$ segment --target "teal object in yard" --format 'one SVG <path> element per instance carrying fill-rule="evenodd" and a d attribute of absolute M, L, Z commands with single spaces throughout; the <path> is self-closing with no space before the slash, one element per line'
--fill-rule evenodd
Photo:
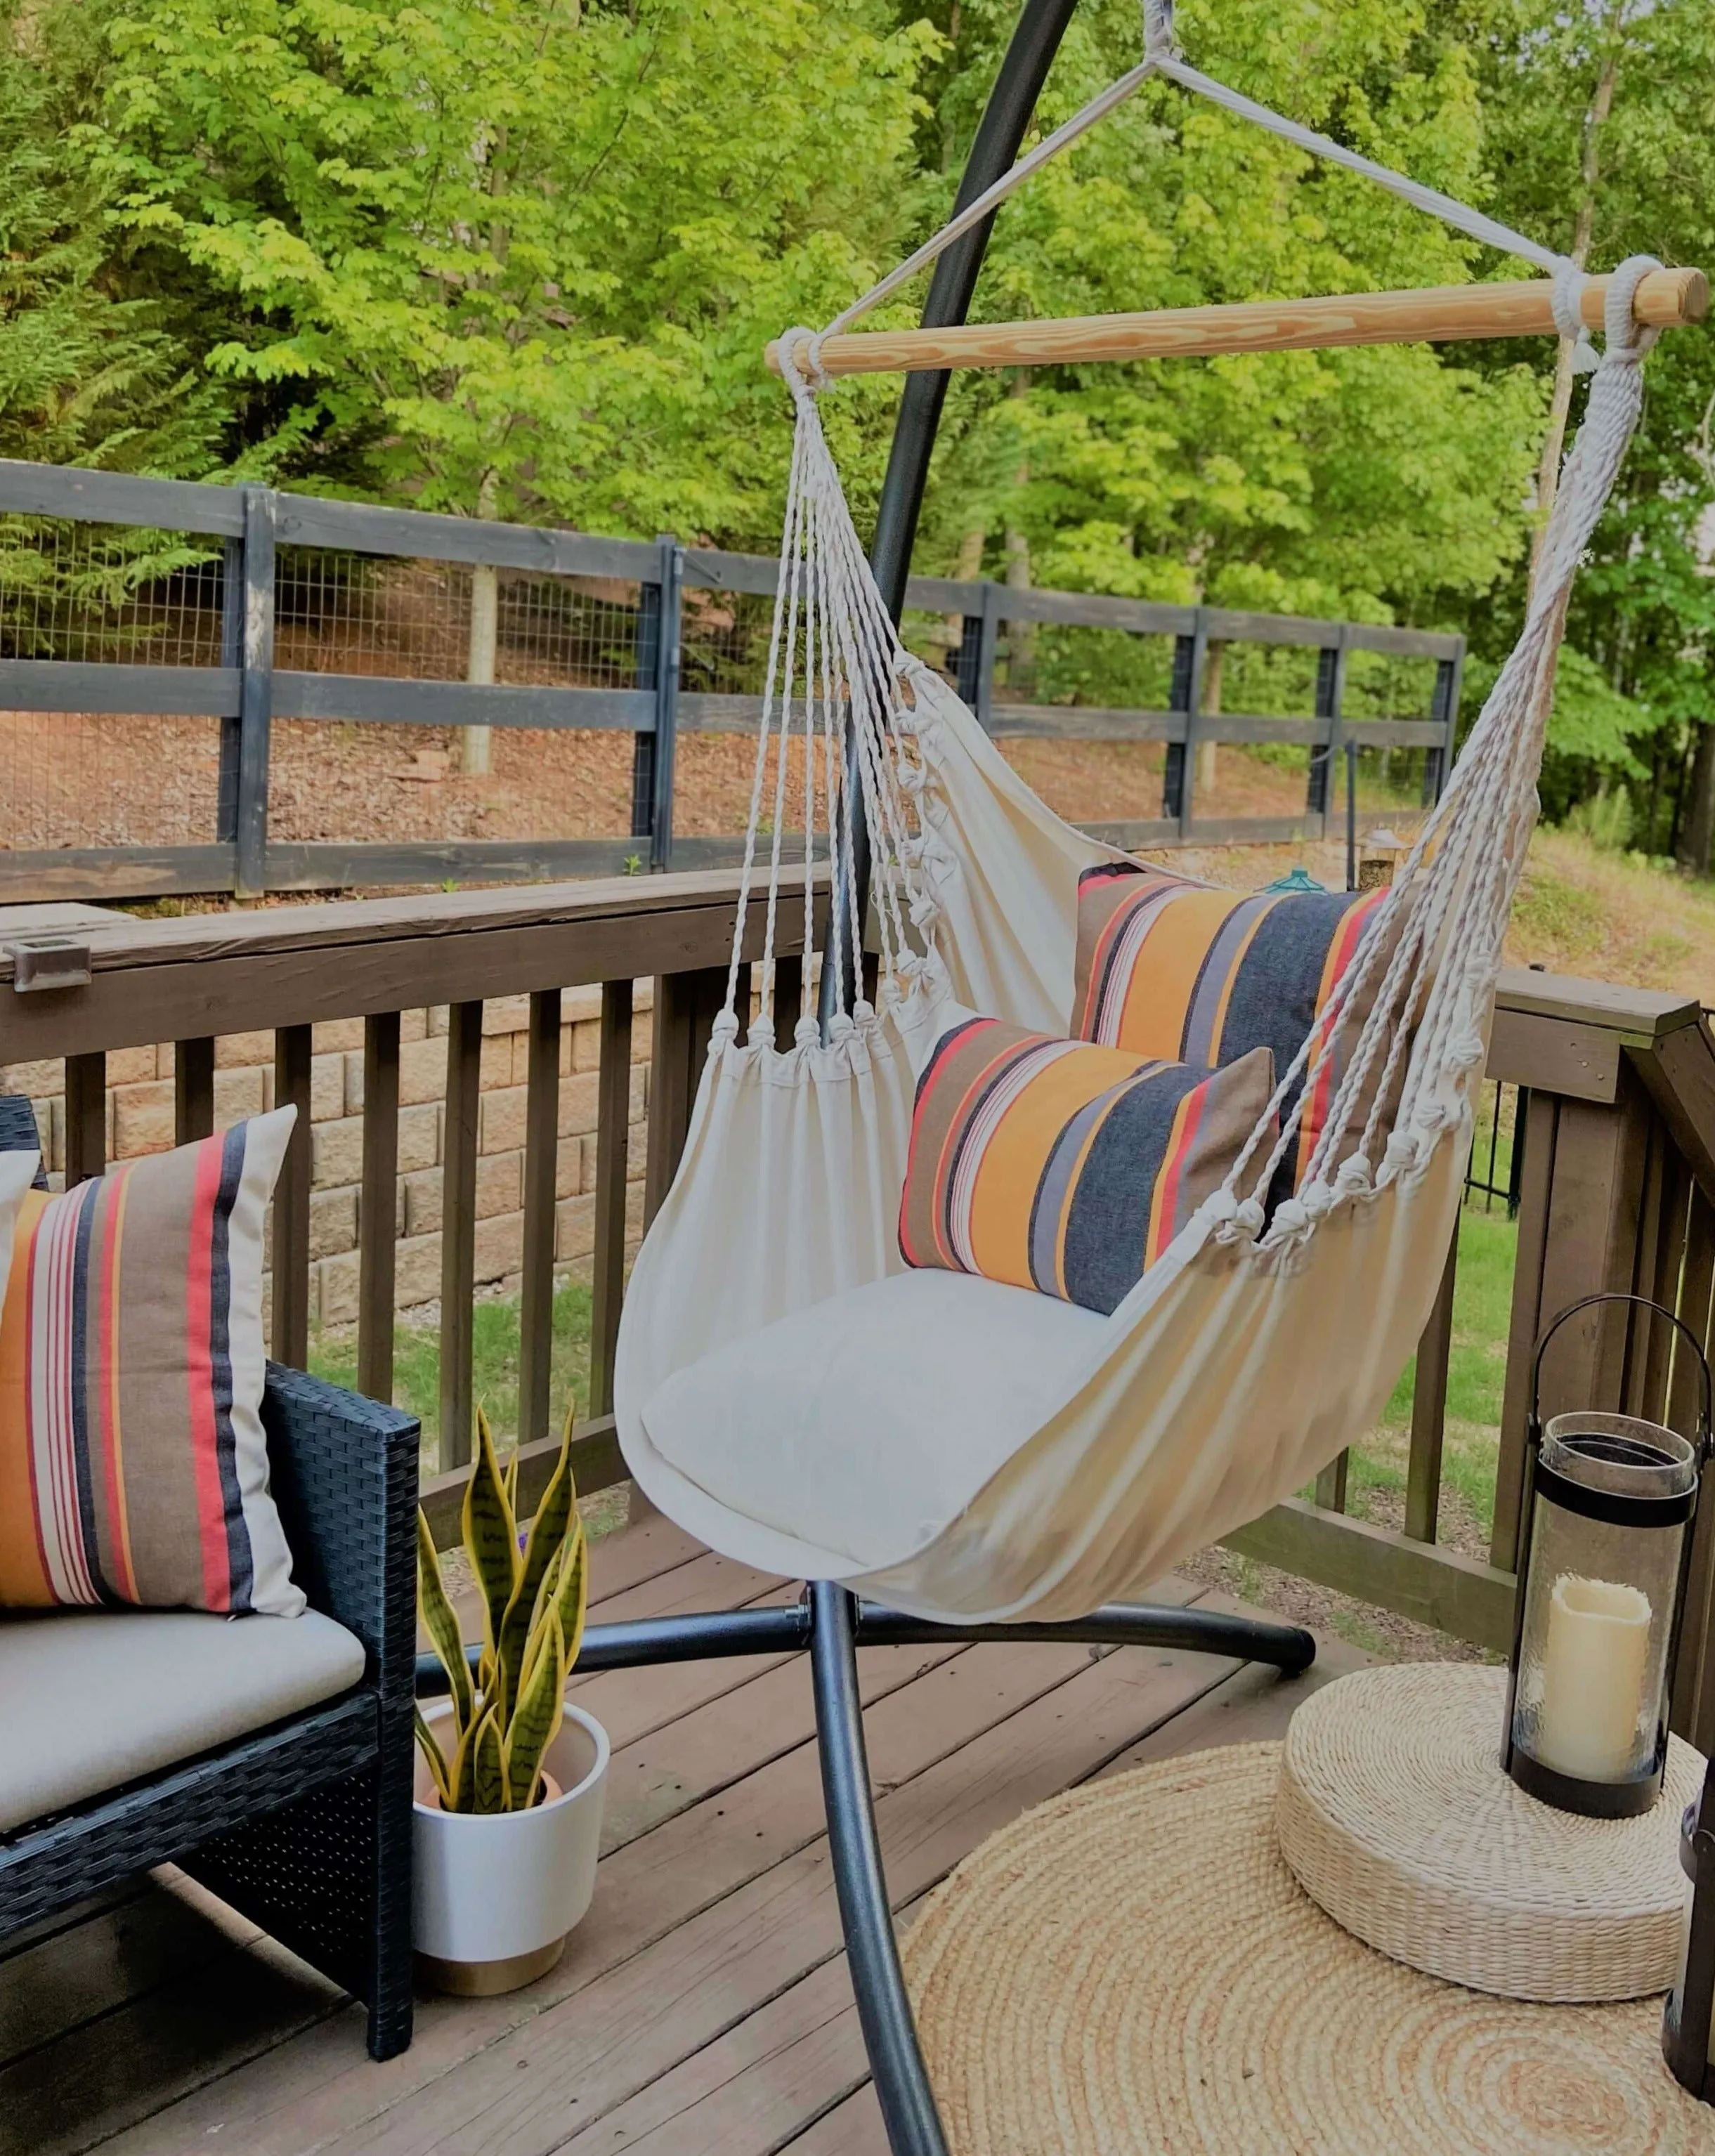
<path fill-rule="evenodd" d="M 1286 875 L 1262 887 L 1265 891 L 1273 893 L 1322 892 L 1328 887 L 1313 879 L 1302 865 L 1296 867 Z"/>

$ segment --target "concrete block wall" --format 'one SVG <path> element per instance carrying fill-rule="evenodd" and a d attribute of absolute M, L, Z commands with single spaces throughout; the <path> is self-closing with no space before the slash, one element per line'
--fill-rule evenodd
<path fill-rule="evenodd" d="M 363 1075 L 362 1020 L 352 1019 L 314 1027 L 311 1090 L 311 1323 L 334 1328 L 357 1320 Z M 403 1312 L 434 1301 L 440 1294 L 442 1149 L 444 1115 L 447 1011 L 444 1006 L 402 1014 L 395 1302 Z M 528 1056 L 528 998 L 516 996 L 485 1004 L 479 1129 L 475 1277 L 481 1288 L 515 1286 L 521 1261 L 525 1117 Z M 562 994 L 556 1238 L 556 1268 L 586 1272 L 593 1246 L 600 990 L 573 988 Z M 106 1147 L 110 1163 L 170 1148 L 174 1140 L 173 1047 L 168 1045 L 111 1052 L 107 1058 Z M 218 1039 L 214 1085 L 218 1128 L 273 1106 L 275 1036 L 264 1031 Z M 635 985 L 629 1110 L 628 1237 L 634 1244 L 641 1235 L 653 983 Z M 50 1061 L 0 1066 L 0 1091 L 30 1096 L 55 1183 L 64 1172 L 65 1129 L 62 1065 Z"/>

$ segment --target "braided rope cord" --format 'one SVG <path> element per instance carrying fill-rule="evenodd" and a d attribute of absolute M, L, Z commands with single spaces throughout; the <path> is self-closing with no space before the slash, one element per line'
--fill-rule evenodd
<path fill-rule="evenodd" d="M 855 965 L 861 934 L 850 837 L 855 789 L 860 788 L 875 857 L 871 893 L 886 993 L 902 993 L 932 954 L 941 906 L 925 871 L 933 852 L 917 813 L 929 774 L 917 747 L 911 660 L 901 645 L 858 539 L 818 410 L 823 339 L 848 328 L 997 209 L 1030 177 L 1158 74 L 1322 159 L 1361 174 L 1480 241 L 1549 271 L 1558 326 L 1579 346 L 1579 369 L 1595 368 L 1588 407 L 1547 523 L 1528 618 L 1438 803 L 1223 1188 L 1209 1201 L 1219 1239 L 1278 1245 L 1306 1236 L 1337 1200 L 1420 1162 L 1459 1112 L 1445 1082 L 1481 1061 L 1484 1018 L 1536 808 L 1536 783 L 1570 584 L 1613 485 L 1642 406 L 1641 362 L 1659 333 L 1635 325 L 1633 296 L 1656 259 L 1634 256 L 1612 275 L 1606 299 L 1606 349 L 1598 362 L 1579 316 L 1584 273 L 1569 258 L 1277 114 L 1189 66 L 1174 42 L 1172 0 L 1144 0 L 1144 56 L 819 332 L 793 327 L 780 338 L 781 367 L 795 405 L 794 442 L 737 921 L 753 882 L 768 754 L 778 753 L 761 1009 L 751 1040 L 773 1041 L 773 981 L 788 748 L 798 697 L 804 753 L 806 958 L 796 1041 L 813 1042 L 811 876 L 819 836 L 842 881 Z M 1367 994 L 1369 1006 L 1345 1057 L 1297 1196 L 1277 1207 L 1264 1235 L 1266 1196 Z M 736 933 L 726 1011 L 716 1027 L 716 1045 L 736 1037 L 739 946 Z M 842 993 L 831 1039 L 874 1016 L 865 1003 L 846 1012 Z M 824 778 L 819 807 L 809 767 L 819 738 Z M 1367 1100 L 1364 1122 L 1351 1144 L 1353 1119 Z M 1381 1126 L 1398 1090 L 1391 1131 Z"/>

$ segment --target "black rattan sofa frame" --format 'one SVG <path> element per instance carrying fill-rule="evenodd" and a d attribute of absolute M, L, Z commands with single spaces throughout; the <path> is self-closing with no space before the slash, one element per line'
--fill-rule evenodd
<path fill-rule="evenodd" d="M 0 1938 L 52 1916 L 146 1867 L 172 1861 L 367 2005 L 369 2052 L 382 2060 L 406 2048 L 412 2030 L 411 1886 L 418 1421 L 298 1372 L 270 1365 L 263 1409 L 272 1485 L 299 1582 L 311 1605 L 352 1631 L 365 1646 L 367 1666 L 359 1685 L 311 1709 L 0 1837 Z M 28 1101 L 0 1099 L 0 1151 L 36 1146 Z"/>

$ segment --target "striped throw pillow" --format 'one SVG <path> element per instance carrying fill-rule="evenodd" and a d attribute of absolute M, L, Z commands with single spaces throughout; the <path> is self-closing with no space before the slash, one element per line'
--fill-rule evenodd
<path fill-rule="evenodd" d="M 264 1219 L 295 1116 L 289 1106 L 173 1152 L 130 1161 L 59 1196 L 30 1190 L 17 1205 L 0 1325 L 0 1607 L 143 1606 L 295 1615 L 305 1606 L 271 1494 L 260 1410 L 264 1378 L 262 1302 Z"/>
<path fill-rule="evenodd" d="M 1244 893 L 1200 885 L 1159 868 L 1105 863 L 1080 877 L 1073 1024 L 1081 1038 L 1140 1053 L 1222 1068 L 1264 1046 L 1271 1050 L 1277 1073 L 1285 1073 L 1374 918 L 1386 893 Z M 1359 999 L 1349 1006 L 1300 1126 L 1296 1153 L 1285 1163 L 1275 1197 L 1291 1192 L 1313 1151 L 1380 977 L 1376 972 Z M 1349 1127 L 1354 1150 L 1368 1109 Z"/>
<path fill-rule="evenodd" d="M 1223 1178 L 1266 1110 L 1273 1084 L 1272 1056 L 1263 1049 L 1219 1072 L 1045 1035 L 978 1016 L 952 1027 L 937 1043 L 917 1086 L 900 1223 L 901 1251 L 909 1265 L 963 1270 L 1111 1313 Z"/>

